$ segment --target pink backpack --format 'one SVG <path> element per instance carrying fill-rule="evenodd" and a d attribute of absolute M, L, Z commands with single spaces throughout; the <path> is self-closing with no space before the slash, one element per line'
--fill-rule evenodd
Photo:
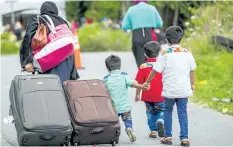
<path fill-rule="evenodd" d="M 55 27 L 53 22 L 51 18 L 47 15 L 42 15 L 44 16 L 49 20 L 49 24 L 42 16 L 38 16 L 36 17 L 41 17 L 46 23 L 47 26 L 50 31 L 50 32 L 47 37 L 48 38 L 48 42 L 47 43 L 43 48 L 39 49 L 33 50 L 33 54 L 32 52 L 34 58 L 33 63 L 34 68 L 43 73 L 44 72 L 53 68 L 61 63 L 70 56 L 74 53 L 74 46 L 75 42 L 74 37 L 72 33 L 66 24 L 62 24 Z"/>

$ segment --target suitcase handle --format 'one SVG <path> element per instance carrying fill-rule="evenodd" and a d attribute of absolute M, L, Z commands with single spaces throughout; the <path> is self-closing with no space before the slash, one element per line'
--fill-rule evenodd
<path fill-rule="evenodd" d="M 45 140 L 52 140 L 56 138 L 55 136 L 49 135 L 43 135 L 45 136 L 40 136 L 40 139 Z"/>
<path fill-rule="evenodd" d="M 95 128 L 91 130 L 90 134 L 95 134 L 100 133 L 106 130 L 102 127 L 97 127 L 99 128 Z"/>

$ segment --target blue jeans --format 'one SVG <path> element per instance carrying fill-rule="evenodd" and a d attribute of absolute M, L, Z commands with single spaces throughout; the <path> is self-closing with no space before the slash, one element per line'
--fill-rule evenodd
<path fill-rule="evenodd" d="M 125 125 L 126 130 L 127 128 L 131 128 L 132 130 L 132 122 L 131 111 L 123 113 L 119 113 L 118 116 L 120 116 Z"/>
<path fill-rule="evenodd" d="M 164 105 L 164 121 L 165 137 L 172 137 L 172 113 L 174 104 L 176 103 L 178 116 L 179 120 L 180 128 L 180 139 L 188 139 L 188 121 L 187 110 L 187 106 L 188 98 L 179 98 L 173 99 L 165 98 Z"/>
<path fill-rule="evenodd" d="M 162 111 L 163 107 L 163 103 L 161 102 L 145 102 L 146 107 L 146 111 L 148 122 L 149 129 L 152 131 L 158 131 L 157 126 L 156 124 L 159 119 L 162 119 L 163 121 L 163 113 Z"/>

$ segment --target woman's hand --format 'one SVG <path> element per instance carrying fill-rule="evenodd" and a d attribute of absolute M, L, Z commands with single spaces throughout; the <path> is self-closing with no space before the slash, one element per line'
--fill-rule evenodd
<path fill-rule="evenodd" d="M 33 72 L 34 71 L 32 63 L 28 63 L 30 64 L 25 65 L 25 70 L 28 72 Z"/>

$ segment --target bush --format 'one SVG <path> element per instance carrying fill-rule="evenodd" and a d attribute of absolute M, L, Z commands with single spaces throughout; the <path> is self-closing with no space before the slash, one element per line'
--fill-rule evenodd
<path fill-rule="evenodd" d="M 221 112 L 233 115 L 233 103 L 224 103 L 220 101 L 213 101 L 212 98 L 224 99 L 225 98 L 232 98 L 233 92 L 233 53 L 227 52 L 225 47 L 217 45 L 211 44 L 211 39 L 212 35 L 219 35 L 231 38 L 233 38 L 233 31 L 232 27 L 233 17 L 233 9 L 229 6 L 229 2 L 218 2 L 217 5 L 209 6 L 199 9 L 186 25 L 189 27 L 185 32 L 185 37 L 182 42 L 183 46 L 189 48 L 192 52 L 195 58 L 197 64 L 196 75 L 196 90 L 194 98 L 196 102 L 207 104 L 208 106 Z M 219 20 L 217 24 L 216 20 L 216 9 L 219 8 Z"/>
<path fill-rule="evenodd" d="M 11 32 L 12 33 L 5 33 L 1 34 L 1 54 L 13 54 L 18 53 L 18 52 L 20 45 L 21 41 L 18 41 L 17 43 L 15 35 Z"/>
<path fill-rule="evenodd" d="M 219 35 L 224 36 L 229 38 L 233 38 L 233 27 L 232 29 L 233 23 L 233 9 L 229 6 L 233 4 L 232 2 L 222 1 L 224 2 L 219 2 L 215 5 L 208 6 L 204 7 L 202 7 L 193 15 L 189 21 L 185 23 L 188 28 L 186 31 L 186 37 L 191 37 L 197 39 L 201 39 L 206 36 L 211 37 L 209 36 L 215 35 Z M 219 19 L 217 21 L 216 17 L 217 18 Z"/>
<path fill-rule="evenodd" d="M 109 28 L 105 28 L 100 24 L 95 24 L 97 23 L 90 25 L 86 25 L 78 30 L 78 34 L 81 50 L 85 52 L 96 51 L 128 51 L 131 47 L 131 35 L 124 32 L 120 30 L 113 30 Z"/>
<path fill-rule="evenodd" d="M 16 36 L 11 32 L 9 33 L 5 33 L 1 34 L 1 40 L 5 40 L 16 41 Z"/>
<path fill-rule="evenodd" d="M 15 54 L 19 52 L 19 47 L 20 43 L 18 42 L 14 43 L 16 42 L 2 40 L 1 43 L 1 54 Z"/>
<path fill-rule="evenodd" d="M 10 33 L 5 33 L 1 34 L 1 40 L 9 40 L 10 38 Z"/>

